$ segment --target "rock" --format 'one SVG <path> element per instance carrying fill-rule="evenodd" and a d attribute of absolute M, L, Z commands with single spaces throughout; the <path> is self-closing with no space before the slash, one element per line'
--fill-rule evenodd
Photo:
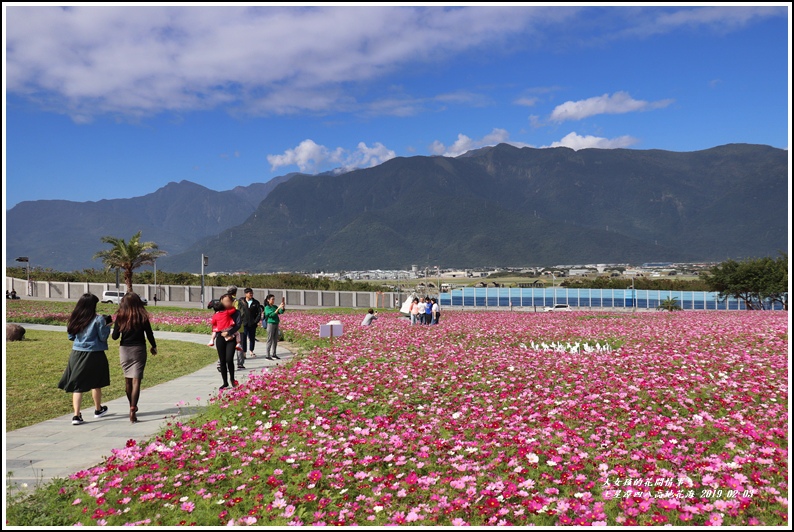
<path fill-rule="evenodd" d="M 6 329 L 6 338 L 7 342 L 19 341 L 24 339 L 26 331 L 22 326 L 14 324 L 7 324 Z"/>

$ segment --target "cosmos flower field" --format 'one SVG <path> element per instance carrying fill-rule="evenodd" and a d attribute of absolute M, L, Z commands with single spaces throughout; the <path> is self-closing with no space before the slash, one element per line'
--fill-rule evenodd
<path fill-rule="evenodd" d="M 382 316 L 371 328 L 360 327 L 361 316 L 341 316 L 346 332 L 331 344 L 326 340 L 282 367 L 252 375 L 239 387 L 214 396 L 206 413 L 188 423 L 173 423 L 152 441 L 129 441 L 97 468 L 79 472 L 59 487 L 64 523 L 88 525 L 354 525 L 785 525 L 788 506 L 788 314 L 781 312 L 698 312 L 618 314 L 576 312 L 552 314 L 446 312 L 438 326 L 413 326 L 394 315 Z M 281 326 L 296 338 L 316 338 L 319 325 L 337 316 L 287 312 Z M 597 344 L 608 348 L 587 351 L 570 347 Z"/>

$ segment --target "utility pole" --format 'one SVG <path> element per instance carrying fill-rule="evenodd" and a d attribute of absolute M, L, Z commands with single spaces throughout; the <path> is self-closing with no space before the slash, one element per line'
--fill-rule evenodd
<path fill-rule="evenodd" d="M 155 292 L 154 297 L 155 307 L 157 304 L 158 297 L 157 288 L 157 273 L 156 262 L 156 258 L 155 258 L 153 263 L 154 269 L 154 290 Z"/>
<path fill-rule="evenodd" d="M 205 275 L 204 269 L 208 264 L 208 257 L 203 254 L 201 256 L 201 308 L 205 308 L 205 288 L 204 273 Z"/>

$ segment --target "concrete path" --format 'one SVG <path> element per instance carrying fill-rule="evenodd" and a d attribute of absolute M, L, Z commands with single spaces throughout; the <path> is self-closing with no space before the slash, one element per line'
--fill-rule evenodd
<path fill-rule="evenodd" d="M 71 426 L 72 413 L 47 421 L 5 433 L 5 472 L 13 472 L 9 483 L 21 488 L 24 483 L 31 489 L 43 481 L 61 477 L 66 477 L 80 470 L 95 466 L 110 454 L 111 449 L 124 447 L 128 439 L 142 440 L 155 435 L 168 421 L 190 417 L 206 406 L 209 397 L 216 394 L 222 380 L 214 362 L 199 371 L 156 386 L 142 389 L 137 416 L 139 422 L 133 425 L 129 420 L 129 404 L 126 397 L 102 402 L 110 408 L 108 414 L 98 420 L 93 418 L 93 407 L 83 410 L 84 425 Z M 282 360 L 268 361 L 260 353 L 256 359 L 245 359 L 246 370 L 235 371 L 235 376 L 242 385 L 247 374 L 261 372 L 290 360 L 292 353 L 279 346 L 277 353 Z M 208 352 L 212 349 L 206 346 L 209 335 L 155 331 L 157 340 L 174 340 L 202 344 L 198 348 Z M 22 323 L 26 329 L 66 332 L 66 327 Z M 54 388 L 53 393 L 61 393 L 65 405 L 71 405 L 71 395 Z M 264 342 L 257 342 L 257 352 L 264 353 Z M 119 362 L 110 360 L 111 364 Z"/>

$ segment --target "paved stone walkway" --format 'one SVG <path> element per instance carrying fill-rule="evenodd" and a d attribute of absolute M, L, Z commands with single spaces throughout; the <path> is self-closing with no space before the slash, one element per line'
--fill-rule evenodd
<path fill-rule="evenodd" d="M 94 420 L 92 406 L 82 411 L 85 425 L 71 426 L 72 413 L 4 434 L 6 471 L 12 473 L 10 483 L 19 487 L 26 483 L 30 489 L 40 482 L 69 475 L 98 464 L 110 454 L 111 449 L 124 447 L 128 439 L 142 440 L 155 435 L 169 420 L 186 418 L 197 413 L 207 402 L 209 397 L 216 394 L 222 380 L 214 362 L 197 372 L 142 390 L 137 415 L 139 422 L 133 425 L 129 420 L 129 404 L 126 397 L 102 402 L 109 407 L 108 415 Z M 282 360 L 268 361 L 260 354 L 256 359 L 245 359 L 246 370 L 235 371 L 236 378 L 242 384 L 249 373 L 260 372 L 286 362 L 294 355 L 279 345 L 277 353 Z M 202 344 L 200 348 L 209 352 L 211 348 L 205 346 L 210 335 L 155 331 L 157 340 L 174 340 Z M 66 327 L 21 323 L 26 329 L 66 332 Z M 61 393 L 65 405 L 71 405 L 71 395 L 54 388 L 53 393 Z M 257 342 L 259 352 L 264 354 L 264 342 Z"/>

